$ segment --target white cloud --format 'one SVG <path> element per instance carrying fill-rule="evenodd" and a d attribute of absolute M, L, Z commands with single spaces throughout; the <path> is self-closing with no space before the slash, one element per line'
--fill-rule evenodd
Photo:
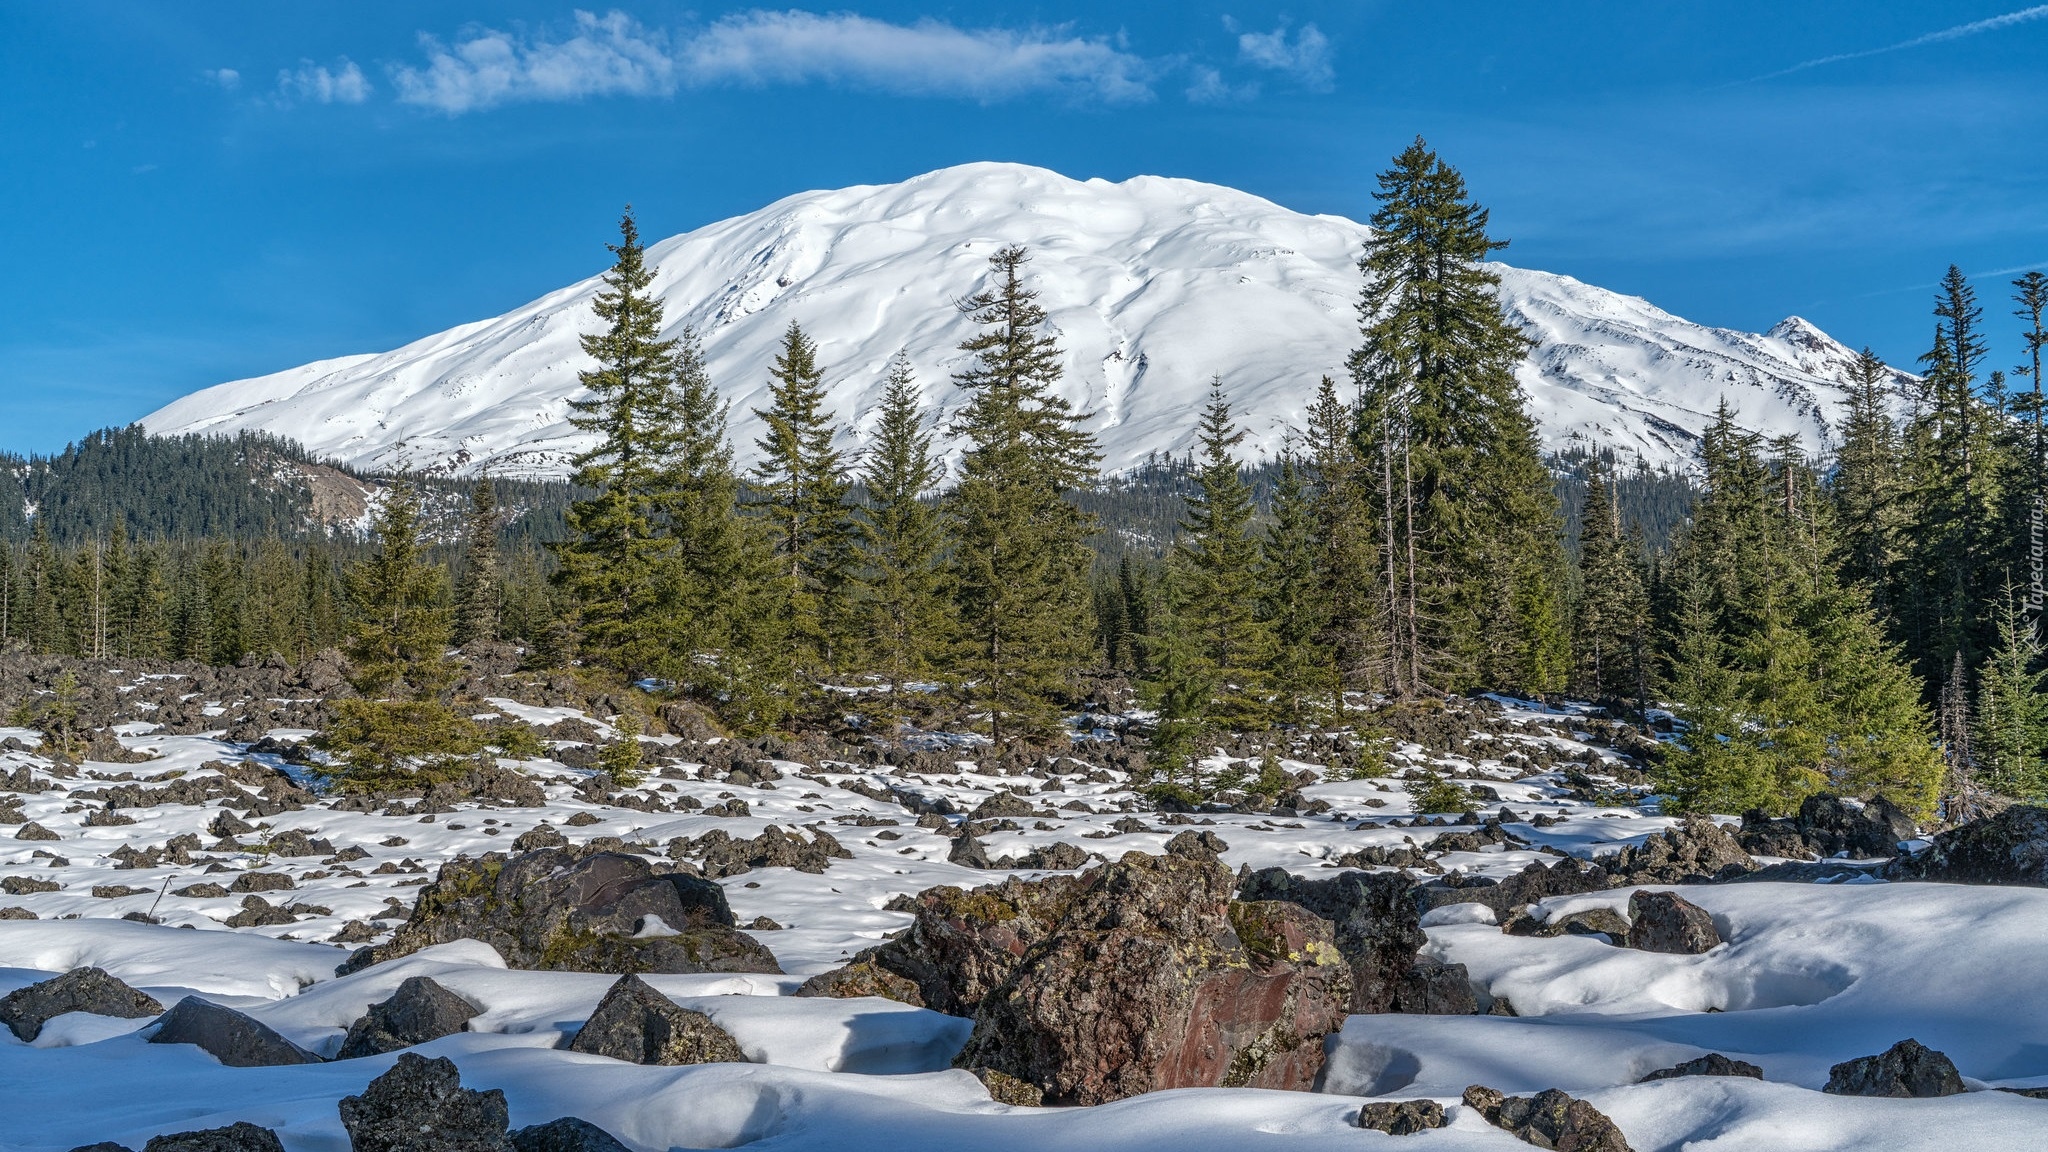
<path fill-rule="evenodd" d="M 578 10 L 572 36 L 556 41 L 489 29 L 470 30 L 450 48 L 431 36 L 421 36 L 429 59 L 424 69 L 400 65 L 391 72 L 401 101 L 426 106 L 454 115 L 509 102 L 574 100 L 597 95 L 664 95 L 675 91 L 678 69 L 662 32 L 646 29 L 631 17 L 616 10 L 602 17 Z"/>
<path fill-rule="evenodd" d="M 758 10 L 720 19 L 690 41 L 684 51 L 692 82 L 791 83 L 822 80 L 904 94 L 960 96 L 989 100 L 1035 91 L 1053 91 L 1117 101 L 1149 100 L 1152 66 L 1105 39 L 1072 36 L 1063 30 L 964 29 L 930 19 L 903 26 L 849 14 L 817 15 L 800 11 L 772 12 Z"/>
<path fill-rule="evenodd" d="M 1259 85 L 1255 81 L 1237 85 L 1230 85 L 1216 68 L 1203 65 L 1194 65 L 1191 69 L 1192 81 L 1184 92 L 1187 99 L 1196 104 L 1226 104 L 1255 98 L 1259 92 Z"/>
<path fill-rule="evenodd" d="M 1288 74 L 1304 87 L 1314 91 L 1328 91 L 1333 85 L 1334 73 L 1330 58 L 1329 41 L 1312 23 L 1305 24 L 1291 36 L 1285 23 L 1268 33 L 1245 32 L 1238 36 L 1239 56 L 1243 63 Z"/>
<path fill-rule="evenodd" d="M 233 91 L 239 87 L 241 80 L 240 74 L 237 70 L 230 68 L 203 70 L 201 75 L 206 79 L 226 91 Z"/>
<path fill-rule="evenodd" d="M 427 63 L 391 69 L 400 100 L 455 115 L 510 102 L 571 100 L 604 95 L 661 96 L 686 86 L 830 83 L 895 93 L 994 100 L 1030 92 L 1057 92 L 1112 101 L 1149 100 L 1154 65 L 1106 39 L 1074 36 L 1064 30 L 965 29 L 935 20 L 900 25 L 849 14 L 755 10 L 724 17 L 689 35 L 671 35 L 615 10 L 603 16 L 579 11 L 566 38 L 482 28 L 467 31 L 451 46 L 424 35 Z"/>
<path fill-rule="evenodd" d="M 278 76 L 278 92 L 280 99 L 287 102 L 306 101 L 329 103 L 361 104 L 370 96 L 371 87 L 360 68 L 346 57 L 339 57 L 336 66 L 316 65 L 312 60 L 303 60 L 297 69 L 281 70 Z"/>

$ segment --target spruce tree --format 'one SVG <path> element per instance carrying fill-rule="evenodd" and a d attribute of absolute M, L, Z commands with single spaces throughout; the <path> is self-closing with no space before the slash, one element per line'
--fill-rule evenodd
<path fill-rule="evenodd" d="M 676 447 L 677 340 L 661 338 L 663 306 L 650 294 L 653 272 L 647 265 L 630 208 L 620 222 L 621 243 L 607 246 L 616 258 L 594 303 L 606 330 L 581 337 L 583 351 L 597 362 L 578 377 L 587 394 L 571 402 L 571 422 L 578 430 L 595 435 L 596 443 L 575 458 L 574 483 L 595 493 L 570 505 L 567 518 L 572 537 L 556 546 L 561 566 L 558 577 L 578 613 L 583 650 L 598 663 L 633 677 L 672 671 L 681 663 L 664 625 L 664 597 L 670 591 L 665 563 L 670 550 L 660 520 L 670 484 L 667 467 Z"/>
<path fill-rule="evenodd" d="M 1323 375 L 1307 415 L 1305 479 L 1310 495 L 1311 530 L 1316 550 L 1322 624 L 1318 644 L 1328 652 L 1341 686 L 1361 690 L 1391 690 L 1392 679 L 1389 634 L 1394 614 L 1384 599 L 1392 585 L 1381 564 L 1391 556 L 1378 544 L 1384 530 L 1369 498 L 1369 486 L 1376 481 L 1358 455 L 1356 407 L 1338 398 L 1334 379 Z"/>
<path fill-rule="evenodd" d="M 1845 578 L 1868 587 L 1879 605 L 1890 602 L 1900 538 L 1904 479 L 1900 470 L 1901 442 L 1890 412 L 1890 370 L 1866 347 L 1851 370 L 1847 404 L 1831 493 L 1842 529 L 1842 567 Z"/>
<path fill-rule="evenodd" d="M 866 499 L 858 520 L 864 643 L 870 667 L 884 678 L 894 696 L 900 696 L 907 680 L 932 674 L 932 657 L 940 651 L 946 632 L 945 606 L 940 586 L 943 537 L 937 512 L 927 499 L 944 474 L 944 466 L 934 453 L 934 437 L 920 410 L 921 396 L 907 355 L 899 353 L 892 363 L 875 422 L 873 445 L 866 455 L 862 478 Z"/>
<path fill-rule="evenodd" d="M 1463 179 L 1418 138 L 1380 177 L 1372 234 L 1359 265 L 1367 280 L 1359 304 L 1362 342 L 1350 362 L 1362 398 L 1358 455 L 1374 475 L 1389 617 L 1391 687 L 1402 695 L 1491 685 L 1540 693 L 1560 689 L 1568 664 L 1567 638 L 1557 607 L 1563 564 L 1559 511 L 1532 422 L 1524 409 L 1515 374 L 1531 343 L 1505 314 L 1498 296 L 1499 278 L 1483 261 L 1507 243 L 1487 235 L 1488 212 L 1469 200 Z"/>
<path fill-rule="evenodd" d="M 825 408 L 826 390 L 814 343 L 792 320 L 770 370 L 770 407 L 753 412 L 768 428 L 756 443 L 762 455 L 752 475 L 761 510 L 772 529 L 781 583 L 782 628 L 791 648 L 791 667 L 813 677 L 844 665 L 855 628 L 850 607 L 852 525 L 847 502 L 850 486 L 841 452 L 834 447 L 837 430 Z"/>
<path fill-rule="evenodd" d="M 1092 520 L 1064 498 L 1064 492 L 1093 481 L 1098 459 L 1094 438 L 1081 427 L 1084 419 L 1054 390 L 1063 371 L 1054 339 L 1042 331 L 1047 318 L 1022 275 L 1029 256 L 1022 247 L 1005 247 L 991 257 L 992 284 L 959 304 L 982 331 L 959 346 L 974 359 L 954 380 L 970 396 L 950 427 L 967 442 L 959 483 L 946 500 L 954 541 L 950 572 L 963 643 L 958 669 L 976 703 L 988 713 L 993 737 L 1049 737 L 1056 731 L 1057 705 L 1090 652 L 1087 578 Z"/>
<path fill-rule="evenodd" d="M 499 527 L 499 513 L 494 485 L 487 476 L 472 485 L 470 510 L 465 522 L 463 570 L 457 589 L 453 640 L 459 645 L 498 640 L 502 589 L 497 542 Z"/>

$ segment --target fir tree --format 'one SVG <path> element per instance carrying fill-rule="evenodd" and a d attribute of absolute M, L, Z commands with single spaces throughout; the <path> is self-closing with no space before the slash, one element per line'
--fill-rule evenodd
<path fill-rule="evenodd" d="M 1328 652 L 1342 686 L 1366 690 L 1386 689 L 1392 684 L 1388 636 L 1393 609 L 1381 599 L 1394 585 L 1380 565 L 1392 557 L 1379 544 L 1384 527 L 1375 515 L 1367 494 L 1373 478 L 1359 457 L 1356 436 L 1359 412 L 1337 396 L 1334 380 L 1323 375 L 1307 415 L 1306 485 L 1310 494 L 1311 532 L 1317 557 L 1322 627 L 1317 644 Z"/>
<path fill-rule="evenodd" d="M 485 476 L 472 487 L 470 512 L 465 522 L 464 566 L 457 589 L 454 640 L 459 645 L 498 640 L 502 589 L 498 552 L 499 513 L 494 484 Z"/>
<path fill-rule="evenodd" d="M 990 258 L 994 283 L 959 305 L 983 331 L 960 346 L 975 358 L 954 380 L 970 397 L 950 429 L 968 442 L 959 482 L 947 501 L 953 531 L 952 582 L 964 644 L 958 671 L 990 718 L 992 733 L 999 742 L 1009 734 L 1045 738 L 1055 731 L 1057 702 L 1090 652 L 1086 541 L 1094 526 L 1062 495 L 1093 480 L 1098 458 L 1093 437 L 1081 428 L 1083 418 L 1054 390 L 1061 374 L 1058 348 L 1042 330 L 1046 316 L 1022 278 L 1028 254 L 1020 247 L 1006 247 Z"/>
<path fill-rule="evenodd" d="M 1258 612 L 1258 544 L 1251 533 L 1255 505 L 1232 451 L 1246 434 L 1234 425 L 1228 401 L 1219 382 L 1214 382 L 1196 432 L 1201 451 L 1197 490 L 1190 495 L 1170 561 L 1177 570 L 1177 592 L 1172 608 L 1195 647 L 1195 656 L 1218 695 L 1205 706 L 1216 720 L 1242 724 L 1262 709 L 1264 671 L 1271 659 L 1271 628 Z"/>
<path fill-rule="evenodd" d="M 1514 375 L 1531 343 L 1501 310 L 1497 276 L 1483 262 L 1507 243 L 1487 236 L 1488 212 L 1469 200 L 1462 177 L 1417 139 L 1380 177 L 1373 231 L 1359 265 L 1367 280 L 1359 305 L 1362 341 L 1350 364 L 1362 398 L 1358 455 L 1374 473 L 1387 594 L 1390 686 L 1401 695 L 1489 684 L 1539 692 L 1561 689 L 1569 653 L 1556 602 L 1562 568 L 1561 528 L 1553 489 Z"/>
<path fill-rule="evenodd" d="M 422 552 L 419 496 L 410 484 L 401 483 L 387 492 L 375 525 L 376 550 L 345 574 L 350 604 L 349 633 L 344 647 L 350 681 L 359 696 L 330 702 L 331 719 L 317 743 L 334 758 L 328 774 L 344 789 L 368 791 L 441 777 L 481 744 L 474 725 L 456 713 L 444 697 L 456 671 L 446 655 L 451 627 L 442 572 Z"/>
<path fill-rule="evenodd" d="M 833 447 L 837 431 L 825 409 L 826 391 L 814 344 L 792 321 L 770 371 L 770 408 L 754 410 L 768 430 L 756 443 L 762 456 L 752 475 L 760 507 L 772 528 L 781 582 L 782 630 L 792 647 L 791 667 L 814 676 L 837 667 L 854 632 L 850 608 L 852 526 L 847 503 L 850 485 L 841 453 Z"/>
<path fill-rule="evenodd" d="M 1900 439 L 1890 413 L 1890 372 L 1886 365 L 1866 347 L 1851 370 L 1847 408 L 1831 491 L 1842 528 L 1842 565 L 1844 577 L 1867 586 L 1880 605 L 1887 602 L 1893 584 L 1901 529 L 1903 477 L 1900 472 Z"/>
<path fill-rule="evenodd" d="M 663 624 L 669 548 L 659 521 L 672 479 L 667 472 L 678 434 L 676 404 L 677 340 L 661 338 L 662 306 L 650 293 L 652 278 L 630 208 L 620 222 L 621 243 L 608 246 L 616 258 L 595 301 L 596 315 L 606 323 L 605 331 L 581 337 L 583 350 L 598 363 L 578 376 L 588 395 L 571 402 L 573 426 L 596 437 L 596 444 L 576 457 L 575 483 L 596 493 L 571 505 L 567 519 L 574 537 L 557 545 L 559 578 L 579 614 L 582 647 L 597 662 L 634 677 L 672 669 L 679 663 Z"/>
<path fill-rule="evenodd" d="M 1977 763 L 1981 766 L 1980 783 L 1989 790 L 2014 799 L 2037 801 L 2048 797 L 2048 692 L 2043 689 L 2042 646 L 2024 614 L 2019 591 L 2008 584 L 1995 610 L 1997 643 L 1979 671 L 1976 729 L 1972 743 Z"/>
<path fill-rule="evenodd" d="M 927 498 L 944 474 L 944 467 L 933 451 L 933 435 L 920 412 L 920 393 L 906 355 L 899 353 L 891 364 L 862 478 L 867 500 L 858 520 L 865 646 L 872 669 L 885 678 L 893 695 L 901 693 L 907 680 L 931 674 L 933 656 L 940 651 L 946 630 L 945 607 L 939 583 L 943 541 L 940 519 Z"/>
<path fill-rule="evenodd" d="M 1313 722 L 1331 711 L 1338 670 L 1328 650 L 1318 641 L 1329 625 L 1328 594 L 1317 568 L 1317 545 L 1313 499 L 1292 457 L 1283 456 L 1273 498 L 1273 519 L 1262 544 L 1259 573 L 1263 619 L 1271 633 L 1271 658 L 1266 672 L 1274 695 L 1275 715 L 1282 722 L 1299 725 Z"/>
<path fill-rule="evenodd" d="M 1642 573 L 1628 538 L 1624 535 L 1614 489 L 1596 461 L 1588 473 L 1588 488 L 1579 541 L 1580 596 L 1576 624 L 1577 685 L 1580 691 L 1592 696 L 1631 698 L 1639 707 L 1646 698 L 1645 646 L 1647 642 L 1648 602 Z"/>

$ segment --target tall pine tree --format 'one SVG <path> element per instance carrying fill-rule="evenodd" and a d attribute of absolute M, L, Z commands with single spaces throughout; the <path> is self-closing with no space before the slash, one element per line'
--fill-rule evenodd
<path fill-rule="evenodd" d="M 825 408 L 826 390 L 814 343 L 792 320 L 770 370 L 770 407 L 755 410 L 767 431 L 756 443 L 761 455 L 752 475 L 761 511 L 772 528 L 780 578 L 781 629 L 791 647 L 789 662 L 794 671 L 816 677 L 844 663 L 855 632 L 851 608 L 852 526 L 848 501 L 850 486 L 841 452 L 834 447 L 837 430 Z"/>
<path fill-rule="evenodd" d="M 930 675 L 946 634 L 946 612 L 940 584 L 943 537 L 937 511 L 927 499 L 944 474 L 944 467 L 933 451 L 934 437 L 920 410 L 921 396 L 908 357 L 900 353 L 891 363 L 862 477 L 867 499 L 858 519 L 865 648 L 871 668 L 884 678 L 896 696 L 910 679 Z"/>

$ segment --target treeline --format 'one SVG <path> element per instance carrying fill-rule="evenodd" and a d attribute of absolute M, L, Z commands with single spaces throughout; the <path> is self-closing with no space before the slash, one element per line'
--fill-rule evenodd
<path fill-rule="evenodd" d="M 245 542 L 327 537 L 340 541 L 361 537 L 368 524 L 366 499 L 390 483 L 317 459 L 292 440 L 258 432 L 152 437 L 137 425 L 96 431 L 50 456 L 0 454 L 0 540 L 25 545 L 40 531 L 58 545 L 106 545 L 117 530 L 133 539 L 190 542 L 222 539 Z M 501 531 L 507 541 L 559 539 L 564 530 L 564 512 L 577 493 L 563 482 L 499 479 L 496 494 L 505 511 Z M 413 477 L 422 499 L 424 524 L 435 539 L 451 539 L 460 532 L 470 493 L 466 481 L 440 476 Z"/>

